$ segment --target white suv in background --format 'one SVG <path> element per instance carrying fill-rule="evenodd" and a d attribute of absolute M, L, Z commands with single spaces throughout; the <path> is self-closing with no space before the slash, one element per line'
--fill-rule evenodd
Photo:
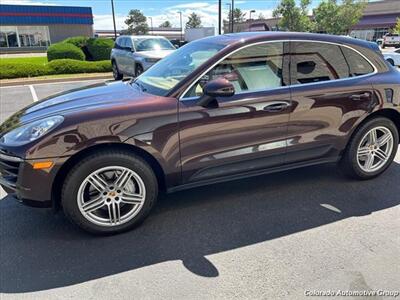
<path fill-rule="evenodd" d="M 137 77 L 161 59 L 165 57 L 176 49 L 175 48 L 170 41 L 163 37 L 159 36 L 121 36 L 116 39 L 116 41 L 111 53 L 111 59 L 113 70 L 113 75 L 115 80 L 121 80 L 124 75 Z"/>

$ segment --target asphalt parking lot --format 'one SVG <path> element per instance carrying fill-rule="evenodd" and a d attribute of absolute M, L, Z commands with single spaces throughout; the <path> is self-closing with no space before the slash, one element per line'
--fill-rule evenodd
<path fill-rule="evenodd" d="M 395 162 L 384 175 L 374 180 L 364 182 L 349 180 L 340 174 L 335 165 L 316 166 L 287 172 L 189 190 L 162 197 L 152 215 L 137 230 L 116 236 L 99 238 L 85 234 L 68 223 L 62 213 L 54 214 L 49 210 L 27 208 L 6 197 L 0 201 L 0 299 L 51 299 L 58 298 L 83 299 L 152 299 L 156 298 L 175 299 L 229 299 L 236 298 L 259 299 L 290 299 L 321 298 L 305 296 L 308 291 L 400 290 L 400 150 Z M 1 96 L 0 122 L 20 108 L 34 101 L 35 95 L 39 99 L 58 92 L 94 83 L 81 82 L 0 88 Z M 390 297 L 377 296 L 355 299 L 394 299 Z"/>

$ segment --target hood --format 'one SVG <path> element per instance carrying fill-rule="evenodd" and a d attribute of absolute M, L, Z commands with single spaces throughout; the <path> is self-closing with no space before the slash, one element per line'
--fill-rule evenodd
<path fill-rule="evenodd" d="M 53 115 L 67 115 L 76 112 L 80 112 L 84 111 L 117 106 L 123 106 L 126 104 L 134 104 L 138 102 L 142 102 L 152 97 L 152 95 L 143 93 L 140 89 L 128 82 L 116 82 L 114 83 L 103 83 L 68 91 L 46 98 L 27 107 L 19 111 L 13 115 L 2 124 L 0 126 L 0 135 L 24 124 Z"/>
<path fill-rule="evenodd" d="M 136 53 L 141 56 L 146 58 L 150 58 L 161 59 L 172 53 L 175 50 L 162 50 L 156 51 L 152 50 L 154 51 L 141 51 Z"/>

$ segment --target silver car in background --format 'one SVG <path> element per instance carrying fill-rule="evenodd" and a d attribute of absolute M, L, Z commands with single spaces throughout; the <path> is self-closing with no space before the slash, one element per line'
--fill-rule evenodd
<path fill-rule="evenodd" d="M 121 80 L 124 75 L 137 77 L 138 76 L 149 68 L 154 64 L 175 50 L 175 48 L 169 40 L 161 36 L 121 36 L 116 39 L 116 41 L 111 53 L 111 59 L 113 70 L 113 75 L 115 80 Z"/>

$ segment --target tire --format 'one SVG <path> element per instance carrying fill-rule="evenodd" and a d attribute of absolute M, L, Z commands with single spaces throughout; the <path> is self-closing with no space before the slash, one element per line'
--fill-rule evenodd
<path fill-rule="evenodd" d="M 378 117 L 368 121 L 357 130 L 350 141 L 339 163 L 342 170 L 345 174 L 353 178 L 361 180 L 366 180 L 374 178 L 382 174 L 392 163 L 398 149 L 399 139 L 399 133 L 395 124 L 391 120 L 384 117 Z M 377 141 L 386 133 L 392 136 L 392 147 L 387 144 L 381 148 L 387 152 L 387 160 L 382 160 L 379 168 L 374 169 L 372 168 L 368 171 L 365 170 L 370 154 L 364 154 L 360 156 L 358 155 L 358 151 L 371 153 L 370 147 L 363 144 L 368 138 L 367 134 L 371 132 L 373 129 L 378 132 L 377 137 L 378 137 Z M 380 157 L 378 155 L 372 159 L 372 163 L 379 161 Z M 382 134 L 379 137 L 378 134 Z"/>
<path fill-rule="evenodd" d="M 395 64 L 393 60 L 394 59 L 390 59 L 390 58 L 386 60 L 393 66 L 395 66 Z"/>
<path fill-rule="evenodd" d="M 158 193 L 158 182 L 150 166 L 139 157 L 123 151 L 109 150 L 95 153 L 83 159 L 68 173 L 63 185 L 61 197 L 62 206 L 65 214 L 70 221 L 84 230 L 90 233 L 99 235 L 120 233 L 131 229 L 140 224 L 149 214 L 156 202 Z M 96 172 L 96 182 L 88 177 Z M 97 200 L 92 205 L 88 205 L 89 201 L 93 199 Z M 98 188 L 104 184 L 106 189 Z M 92 182 L 98 184 L 97 188 Z M 97 183 L 103 180 L 101 184 Z M 130 203 L 136 201 L 134 204 Z"/>
<path fill-rule="evenodd" d="M 386 46 L 383 42 L 382 47 L 383 50 L 384 48 L 385 50 Z"/>
<path fill-rule="evenodd" d="M 135 68 L 135 77 L 136 77 L 140 76 L 143 72 L 143 67 L 139 64 L 137 64 Z"/>
<path fill-rule="evenodd" d="M 123 74 L 119 72 L 119 70 L 116 62 L 114 61 L 112 61 L 112 68 L 114 80 L 122 80 L 123 78 Z"/>

